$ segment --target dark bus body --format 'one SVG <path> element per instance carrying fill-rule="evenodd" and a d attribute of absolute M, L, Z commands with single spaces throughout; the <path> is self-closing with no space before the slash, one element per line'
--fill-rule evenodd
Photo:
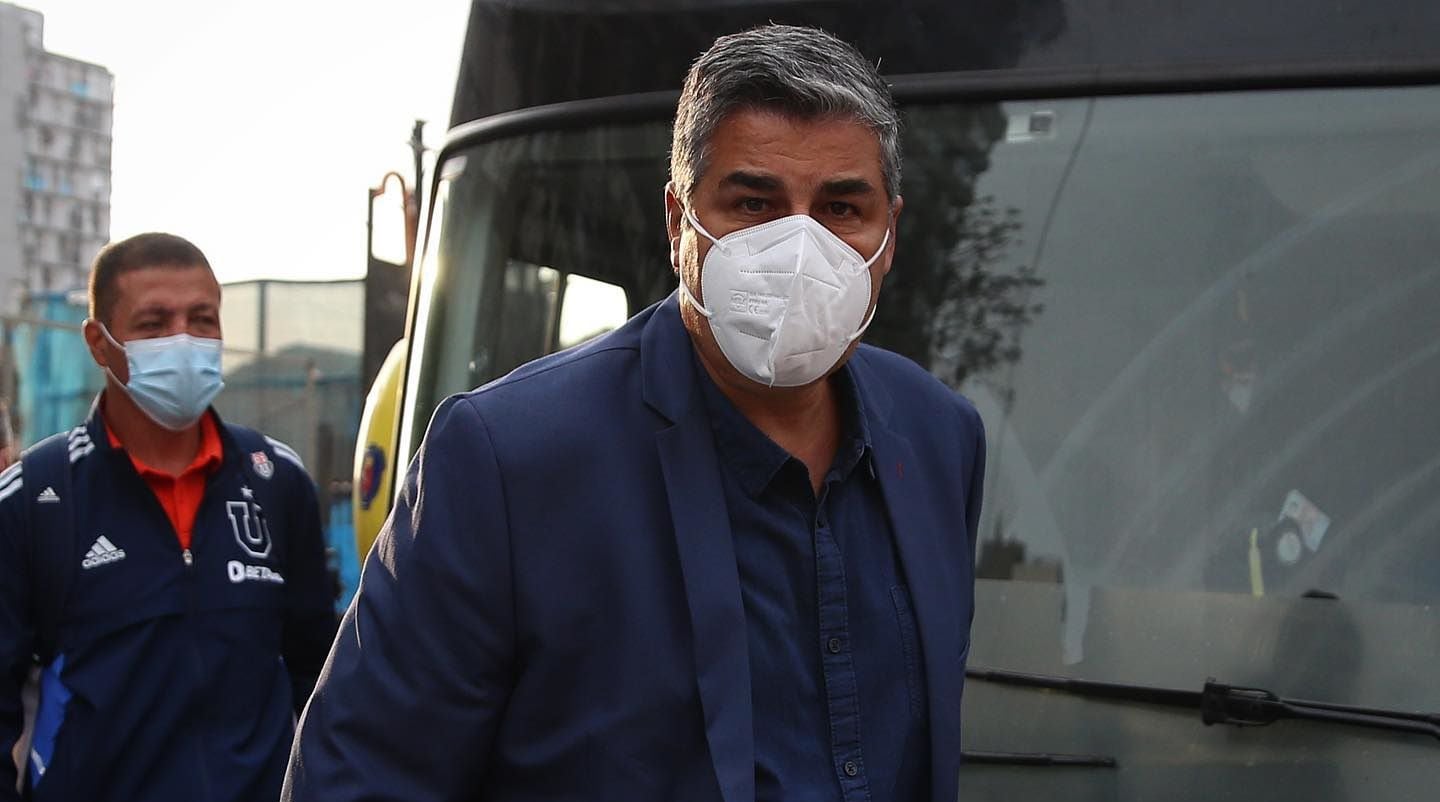
<path fill-rule="evenodd" d="M 717 35 L 772 20 L 827 27 L 878 61 L 903 109 L 904 180 L 896 259 L 866 340 L 910 357 L 975 402 L 987 424 L 990 457 L 978 555 L 977 607 L 965 700 L 961 799 L 1429 800 L 1440 766 L 1440 486 L 1440 396 L 1440 4 L 1429 0 L 1276 0 L 1266 3 L 1129 0 L 666 2 L 659 0 L 478 0 L 473 6 L 449 135 L 429 186 L 423 256 L 415 275 L 394 449 L 405 465 L 438 401 L 609 329 L 672 291 L 661 192 L 667 177 L 670 120 L 685 68 Z"/>

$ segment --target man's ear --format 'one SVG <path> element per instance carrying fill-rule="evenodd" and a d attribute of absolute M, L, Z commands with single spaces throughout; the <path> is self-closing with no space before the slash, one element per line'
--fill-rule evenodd
<path fill-rule="evenodd" d="M 882 257 L 884 264 L 882 275 L 888 275 L 891 268 L 898 243 L 898 218 L 904 206 L 903 196 L 897 195 L 891 205 L 888 216 L 889 236 L 886 248 L 888 253 Z"/>
<path fill-rule="evenodd" d="M 684 216 L 683 211 L 683 206 L 675 193 L 673 181 L 667 183 L 664 189 L 665 209 L 665 217 L 672 269 L 678 273 L 680 269 L 680 254 L 681 230 Z"/>
<path fill-rule="evenodd" d="M 116 349 L 106 337 L 99 322 L 92 318 L 87 318 L 82 325 L 82 334 L 93 361 L 102 369 L 107 368 L 122 381 L 128 381 L 128 364 L 121 360 L 117 365 L 113 357 Z"/>

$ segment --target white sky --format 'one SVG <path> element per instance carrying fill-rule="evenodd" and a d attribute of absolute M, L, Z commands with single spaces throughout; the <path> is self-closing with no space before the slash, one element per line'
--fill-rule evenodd
<path fill-rule="evenodd" d="M 402 2 L 153 0 L 11 0 L 45 14 L 45 49 L 102 65 L 115 76 L 111 237 L 116 239 L 146 230 L 166 230 L 189 238 L 204 250 L 222 282 L 261 277 L 312 279 L 357 277 L 365 270 L 366 190 L 392 169 L 411 179 L 414 167 L 407 143 L 414 118 L 427 119 L 426 144 L 438 148 L 447 125 L 469 0 L 406 0 Z"/>

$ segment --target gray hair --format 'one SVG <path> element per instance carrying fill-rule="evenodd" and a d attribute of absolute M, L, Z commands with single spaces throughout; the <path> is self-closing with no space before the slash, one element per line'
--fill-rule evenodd
<path fill-rule="evenodd" d="M 899 137 L 899 118 L 889 88 L 874 67 L 851 45 L 818 28 L 770 24 L 720 38 L 692 64 L 684 82 L 674 124 L 670 170 L 677 197 L 687 202 L 708 165 L 710 143 L 716 128 L 728 114 L 742 108 L 773 109 L 799 118 L 848 117 L 872 129 L 880 140 L 884 188 L 891 202 L 899 195 L 901 164 Z"/>

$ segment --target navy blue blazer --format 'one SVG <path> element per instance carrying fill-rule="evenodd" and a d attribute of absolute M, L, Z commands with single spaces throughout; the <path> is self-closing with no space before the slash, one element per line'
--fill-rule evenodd
<path fill-rule="evenodd" d="M 506 377 L 441 404 L 405 480 L 400 498 L 366 563 L 361 584 L 297 734 L 284 796 L 288 800 L 574 800 L 747 802 L 754 798 L 752 706 L 744 613 L 718 458 L 675 295 L 602 338 L 524 366 Z M 974 407 L 903 357 L 863 345 L 849 362 L 867 412 L 882 490 L 916 612 L 929 689 L 934 802 L 956 799 L 962 686 L 973 607 L 974 552 L 983 476 L 984 435 Z"/>

